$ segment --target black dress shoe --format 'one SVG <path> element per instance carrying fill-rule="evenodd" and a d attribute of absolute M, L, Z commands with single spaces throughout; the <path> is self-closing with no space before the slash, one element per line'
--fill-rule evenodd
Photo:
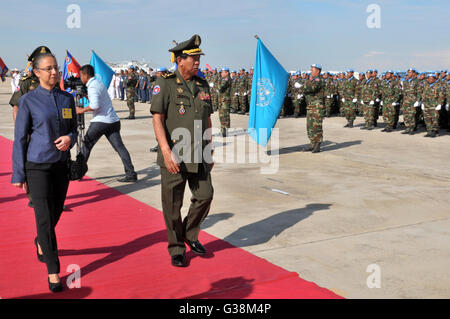
<path fill-rule="evenodd" d="M 44 255 L 39 254 L 37 239 L 37 236 L 34 241 L 36 247 L 36 251 L 37 257 L 40 262 L 45 263 Z"/>
<path fill-rule="evenodd" d="M 126 176 L 123 178 L 118 179 L 117 181 L 120 182 L 137 182 L 137 176 L 135 175 L 133 176 Z"/>
<path fill-rule="evenodd" d="M 204 247 L 198 240 L 196 241 L 190 241 L 186 239 L 185 240 L 185 241 L 189 246 L 192 251 L 197 254 L 202 255 L 206 253 L 206 249 Z"/>
<path fill-rule="evenodd" d="M 157 152 L 158 150 L 159 145 L 157 145 L 149 150 L 151 151 L 149 152 Z"/>
<path fill-rule="evenodd" d="M 179 254 L 181 255 L 177 255 L 171 256 L 171 262 L 173 266 L 180 267 L 185 267 L 185 255 L 183 254 Z"/>
<path fill-rule="evenodd" d="M 57 292 L 61 292 L 63 290 L 63 286 L 62 286 L 61 282 L 55 283 L 51 283 L 49 279 L 48 278 L 49 290 L 55 293 Z"/>

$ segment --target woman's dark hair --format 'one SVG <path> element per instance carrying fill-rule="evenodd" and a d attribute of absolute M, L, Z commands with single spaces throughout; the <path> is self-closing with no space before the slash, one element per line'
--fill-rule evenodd
<path fill-rule="evenodd" d="M 33 69 L 39 69 L 42 59 L 47 57 L 51 57 L 55 59 L 56 61 L 56 57 L 51 53 L 42 53 L 44 54 L 40 54 L 35 57 L 32 63 Z"/>
<path fill-rule="evenodd" d="M 87 64 L 85 65 L 80 68 L 80 72 L 82 72 L 84 74 L 88 75 L 89 77 L 93 77 L 95 76 L 95 72 L 93 67 L 91 66 L 93 65 Z"/>

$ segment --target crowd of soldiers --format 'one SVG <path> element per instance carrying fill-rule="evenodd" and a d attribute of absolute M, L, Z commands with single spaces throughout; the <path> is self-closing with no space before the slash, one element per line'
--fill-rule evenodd
<path fill-rule="evenodd" d="M 427 132 L 426 137 L 437 137 L 440 128 L 450 130 L 450 116 L 448 106 L 449 102 L 450 76 L 446 70 L 420 73 L 411 67 L 403 78 L 401 73 L 388 70 L 379 77 L 377 69 L 359 73 L 358 80 L 354 75 L 353 69 L 333 74 L 324 71 L 321 75 L 323 82 L 323 89 L 324 117 L 335 115 L 345 117 L 347 122 L 344 127 L 352 128 L 356 117 L 361 115 L 364 119 L 364 125 L 359 128 L 371 130 L 376 127 L 379 116 L 381 115 L 385 124 L 384 132 L 390 132 L 399 127 L 399 115 L 403 113 L 403 123 L 405 130 L 401 133 L 413 135 L 417 131 L 418 125 L 425 125 Z M 298 117 L 306 113 L 306 102 L 303 83 L 310 77 L 307 72 L 296 72 L 290 76 L 286 97 L 280 116 L 283 117 L 291 115 Z"/>
<path fill-rule="evenodd" d="M 320 76 L 322 80 L 323 89 L 320 98 L 323 104 L 322 117 L 339 116 L 346 118 L 345 127 L 352 128 L 357 115 L 363 117 L 364 123 L 359 129 L 373 130 L 378 125 L 378 120 L 381 116 L 385 125 L 382 132 L 391 132 L 398 128 L 404 128 L 403 134 L 414 135 L 420 125 L 425 126 L 427 132 L 426 137 L 435 137 L 439 135 L 439 129 L 446 129 L 450 131 L 450 112 L 448 107 L 450 94 L 450 74 L 445 70 L 439 71 L 419 72 L 411 67 L 406 73 L 389 70 L 379 75 L 376 69 L 360 72 L 357 79 L 353 69 L 337 73 L 321 72 Z M 237 72 L 224 68 L 219 71 L 215 70 L 204 70 L 205 77 L 210 84 L 212 100 L 214 109 L 219 111 L 219 115 L 221 122 L 222 135 L 226 136 L 226 128 L 230 128 L 229 113 L 248 114 L 253 74 L 253 68 L 247 73 L 244 68 Z M 305 84 L 311 77 L 310 72 L 292 72 L 290 75 L 285 100 L 280 113 L 280 118 L 305 116 L 307 112 L 307 100 L 305 92 Z M 399 117 L 402 113 L 404 122 L 399 124 Z"/>

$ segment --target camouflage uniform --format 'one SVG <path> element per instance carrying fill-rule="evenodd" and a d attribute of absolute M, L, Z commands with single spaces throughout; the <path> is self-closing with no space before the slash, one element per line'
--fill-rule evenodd
<path fill-rule="evenodd" d="M 127 87 L 127 104 L 130 113 L 128 118 L 130 119 L 134 119 L 135 117 L 135 88 L 138 80 L 137 77 L 134 72 L 132 72 L 128 74 L 128 76 L 126 85 Z"/>
<path fill-rule="evenodd" d="M 292 97 L 293 81 L 291 75 L 288 80 L 288 84 L 287 86 L 286 93 L 282 108 L 279 116 L 282 117 L 287 117 L 290 113 L 290 108 L 292 104 L 291 95 Z"/>
<path fill-rule="evenodd" d="M 24 77 L 20 80 L 19 85 L 20 87 L 18 91 L 14 92 L 10 100 L 9 104 L 12 106 L 18 106 L 18 104 L 20 97 L 38 87 L 40 83 L 38 78 L 33 74 L 34 75 Z M 58 83 L 57 86 L 59 87 Z"/>
<path fill-rule="evenodd" d="M 244 74 L 239 76 L 237 79 L 237 89 L 239 93 L 239 101 L 240 113 L 244 114 L 248 111 L 247 106 L 247 95 L 248 87 L 247 76 Z"/>
<path fill-rule="evenodd" d="M 336 89 L 335 84 L 331 78 L 328 78 L 324 80 L 325 88 L 324 87 L 325 102 L 325 116 L 328 117 L 331 115 L 331 109 L 333 101 L 333 96 Z"/>
<path fill-rule="evenodd" d="M 363 104 L 360 103 L 361 99 L 361 95 L 362 89 L 367 80 L 365 78 L 361 80 L 359 79 L 357 80 L 356 89 L 356 99 L 357 99 L 356 103 L 356 107 L 357 115 L 362 116 L 363 116 L 364 112 L 363 111 Z"/>
<path fill-rule="evenodd" d="M 424 114 L 424 118 L 427 132 L 428 132 L 427 136 L 438 133 L 439 127 L 439 113 L 436 109 L 437 105 L 442 105 L 444 101 L 444 92 L 442 88 L 436 80 L 434 83 L 430 84 L 428 83 L 424 85 L 422 95 L 422 109 Z"/>
<path fill-rule="evenodd" d="M 416 110 L 415 103 L 419 101 L 418 92 L 418 86 L 419 86 L 417 78 L 411 78 L 404 81 L 403 84 L 403 97 L 402 110 L 404 123 L 406 127 L 406 133 L 411 131 L 416 130 Z"/>
<path fill-rule="evenodd" d="M 343 87 L 345 83 L 343 82 L 347 80 L 345 79 L 338 79 L 337 82 L 337 86 L 336 84 L 338 94 L 339 96 L 338 104 L 339 106 L 339 113 L 341 117 L 344 117 L 345 115 L 344 110 L 345 112 L 344 102 L 342 102 L 344 87 Z"/>
<path fill-rule="evenodd" d="M 303 86 L 304 91 L 306 99 L 307 107 L 307 131 L 313 150 L 317 144 L 319 147 L 323 140 L 323 130 L 322 126 L 324 111 L 324 84 L 323 80 L 320 75 L 310 79 L 306 80 Z"/>
<path fill-rule="evenodd" d="M 251 99 L 252 83 L 253 79 L 253 75 L 249 74 L 248 77 L 248 103 L 250 104 Z"/>
<path fill-rule="evenodd" d="M 221 125 L 222 135 L 224 135 L 224 131 L 230 127 L 230 111 L 231 95 L 230 97 L 231 89 L 231 80 L 229 76 L 220 79 L 218 83 L 218 99 L 219 103 L 218 105 L 219 117 Z"/>
<path fill-rule="evenodd" d="M 357 80 L 353 77 L 346 79 L 341 82 L 343 82 L 341 87 L 342 91 L 341 99 L 343 103 L 344 110 L 344 115 L 348 122 L 347 127 L 353 127 L 353 123 L 356 117 L 356 103 L 352 101 L 356 98 L 356 88 Z"/>
<path fill-rule="evenodd" d="M 219 72 L 213 76 L 214 89 L 213 87 L 212 91 L 214 91 L 213 110 L 216 111 L 218 110 L 220 106 L 219 99 L 219 91 L 218 87 L 221 81 L 221 76 Z"/>
<path fill-rule="evenodd" d="M 365 124 L 366 125 L 362 128 L 366 128 L 370 130 L 373 129 L 375 118 L 376 106 L 375 106 L 377 97 L 378 98 L 380 89 L 378 81 L 375 81 L 375 78 L 370 78 L 365 81 L 366 82 L 362 85 L 360 93 L 360 98 L 359 98 L 362 108 Z"/>
<path fill-rule="evenodd" d="M 238 76 L 235 76 L 231 78 L 231 105 L 230 112 L 233 113 L 237 113 L 239 109 L 239 94 L 237 86 L 238 82 Z"/>
<path fill-rule="evenodd" d="M 383 131 L 391 132 L 394 127 L 395 123 L 396 108 L 395 108 L 400 96 L 400 91 L 398 86 L 396 82 L 391 80 L 385 80 L 382 84 L 381 90 L 382 94 L 382 111 L 383 119 L 387 126 Z"/>

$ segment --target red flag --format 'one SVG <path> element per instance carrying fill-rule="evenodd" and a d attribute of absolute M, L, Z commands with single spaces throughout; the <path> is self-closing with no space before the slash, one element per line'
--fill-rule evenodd
<path fill-rule="evenodd" d="M 212 71 L 212 69 L 209 64 L 206 64 L 207 69 L 210 71 Z"/>
<path fill-rule="evenodd" d="M 1 57 L 0 60 L 0 77 L 3 82 L 5 81 L 5 77 L 9 69 L 7 67 L 3 61 Z"/>

